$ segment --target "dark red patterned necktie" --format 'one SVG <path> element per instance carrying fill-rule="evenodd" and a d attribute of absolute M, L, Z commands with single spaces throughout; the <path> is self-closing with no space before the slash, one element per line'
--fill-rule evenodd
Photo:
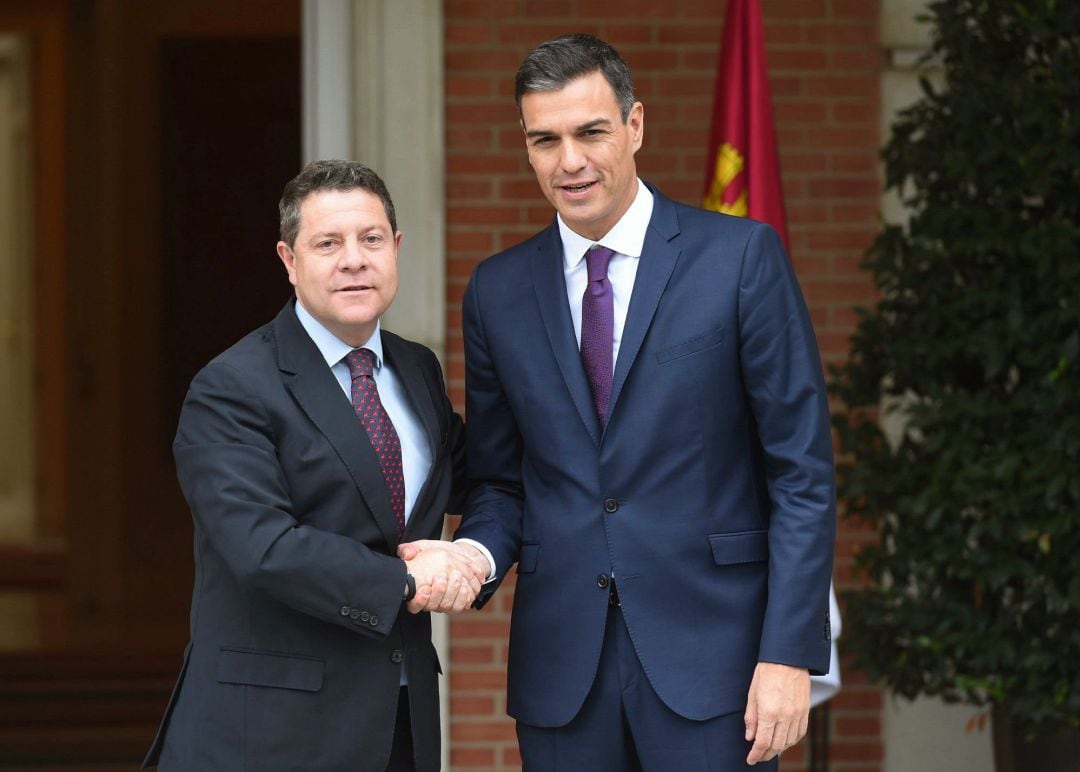
<path fill-rule="evenodd" d="M 383 407 L 373 375 L 375 353 L 367 349 L 355 349 L 345 356 L 345 362 L 349 368 L 352 380 L 351 396 L 353 405 L 378 458 L 381 471 L 389 491 L 390 502 L 398 525 L 399 536 L 403 535 L 405 526 L 405 496 L 401 447 L 398 435 L 389 416 Z"/>

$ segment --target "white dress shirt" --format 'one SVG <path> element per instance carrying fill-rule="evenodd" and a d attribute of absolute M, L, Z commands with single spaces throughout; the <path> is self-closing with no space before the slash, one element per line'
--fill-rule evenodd
<path fill-rule="evenodd" d="M 582 299 L 588 280 L 585 254 L 593 246 L 599 244 L 615 252 L 608 266 L 608 278 L 613 290 L 614 311 L 613 364 L 617 361 L 624 326 L 646 234 L 653 210 L 653 195 L 639 179 L 637 193 L 630 207 L 608 233 L 595 242 L 571 230 L 559 215 L 557 221 L 563 247 L 564 273 L 568 300 L 576 338 L 580 348 Z"/>
<path fill-rule="evenodd" d="M 401 447 L 405 496 L 404 515 L 407 523 L 418 495 L 430 472 L 433 460 L 433 450 L 423 426 L 411 406 L 402 382 L 384 360 L 381 338 L 381 325 L 378 321 L 370 339 L 358 348 L 367 348 L 375 354 L 374 377 L 381 401 L 398 434 Z M 343 358 L 354 349 L 339 339 L 309 313 L 298 299 L 295 308 L 298 319 L 313 341 L 335 377 L 351 407 L 351 374 Z M 364 430 L 358 423 L 358 431 Z"/>

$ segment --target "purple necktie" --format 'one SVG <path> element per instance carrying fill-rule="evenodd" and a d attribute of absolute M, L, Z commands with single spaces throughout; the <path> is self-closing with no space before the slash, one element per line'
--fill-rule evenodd
<path fill-rule="evenodd" d="M 613 365 L 614 309 L 612 287 L 607 277 L 608 265 L 615 252 L 605 247 L 598 246 L 586 253 L 588 280 L 582 300 L 580 351 L 592 394 L 594 404 L 602 429 L 606 426 L 612 385 Z"/>
<path fill-rule="evenodd" d="M 403 535 L 405 526 L 404 510 L 405 497 L 401 446 L 398 435 L 382 404 L 373 375 L 375 353 L 367 349 L 355 349 L 344 357 L 352 378 L 351 399 L 356 412 L 377 455 L 381 471 L 389 492 L 390 501 L 398 526 L 399 536 Z"/>

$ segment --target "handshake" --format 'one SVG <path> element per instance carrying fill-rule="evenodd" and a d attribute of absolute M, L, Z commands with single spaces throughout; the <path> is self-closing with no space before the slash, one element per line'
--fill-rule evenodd
<path fill-rule="evenodd" d="M 415 614 L 421 611 L 460 612 L 472 606 L 491 569 L 487 557 L 472 544 L 437 540 L 419 540 L 402 544 L 398 548 L 398 556 L 406 562 L 408 573 L 412 575 L 416 584 L 416 594 L 407 604 L 408 611 Z"/>

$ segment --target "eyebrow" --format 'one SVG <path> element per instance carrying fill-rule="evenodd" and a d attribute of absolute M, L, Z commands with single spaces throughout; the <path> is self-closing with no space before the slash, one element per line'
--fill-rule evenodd
<path fill-rule="evenodd" d="M 608 119 L 604 118 L 598 118 L 575 127 L 575 132 L 577 133 L 601 126 L 610 126 L 612 122 Z M 554 131 L 543 129 L 539 129 L 526 132 L 526 137 L 529 139 L 555 135 Z"/>

